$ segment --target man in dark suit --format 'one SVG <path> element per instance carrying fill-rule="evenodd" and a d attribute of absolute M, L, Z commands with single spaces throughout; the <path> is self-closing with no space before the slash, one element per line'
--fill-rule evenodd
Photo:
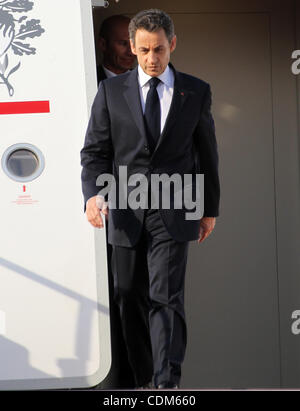
<path fill-rule="evenodd" d="M 113 251 L 115 299 L 120 309 L 123 333 L 126 342 L 128 358 L 134 374 L 137 387 L 150 387 L 153 374 L 155 388 L 178 388 L 181 376 L 181 365 L 184 359 L 187 335 L 184 306 L 184 282 L 189 241 L 197 240 L 202 243 L 212 231 L 219 212 L 219 196 L 218 157 L 214 123 L 211 114 L 211 97 L 210 86 L 202 80 L 177 71 L 169 62 L 171 53 L 175 50 L 176 44 L 173 22 L 165 12 L 151 9 L 139 13 L 130 21 L 129 30 L 132 52 L 137 55 L 139 66 L 131 72 L 102 82 L 94 102 L 84 146 L 81 152 L 82 166 L 82 184 L 88 221 L 95 227 L 103 227 L 102 214 L 109 217 L 108 240 L 113 246 Z M 166 192 L 164 186 L 156 190 L 150 185 L 142 194 L 151 196 L 150 208 L 134 207 L 129 203 L 135 188 L 129 183 L 125 186 L 120 180 L 125 166 L 129 180 L 144 177 L 152 183 L 152 177 L 159 175 L 184 177 L 193 176 L 192 188 L 197 189 L 196 173 L 204 174 L 204 215 L 195 219 L 187 219 L 187 207 L 177 208 L 174 192 L 169 192 L 170 207 L 164 208 L 159 198 Z M 113 173 L 117 191 L 116 207 L 106 203 L 97 194 L 100 188 L 96 184 L 96 179 Z"/>
<path fill-rule="evenodd" d="M 102 54 L 102 63 L 97 68 L 97 73 L 98 85 L 101 80 L 113 77 L 119 74 L 125 73 L 133 68 L 136 60 L 135 56 L 131 50 L 129 38 L 128 27 L 130 20 L 129 18 L 123 15 L 114 15 L 107 18 L 102 22 L 99 35 L 98 47 Z"/>

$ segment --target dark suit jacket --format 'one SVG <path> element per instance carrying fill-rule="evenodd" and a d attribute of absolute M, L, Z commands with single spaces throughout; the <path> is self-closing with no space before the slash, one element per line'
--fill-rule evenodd
<path fill-rule="evenodd" d="M 181 175 L 188 174 L 203 173 L 205 182 L 204 197 L 204 216 L 218 216 L 220 193 L 218 171 L 218 157 L 214 123 L 211 113 L 211 95 L 210 86 L 205 82 L 192 76 L 178 72 L 170 65 L 175 74 L 174 94 L 166 123 L 154 152 L 150 154 L 140 99 L 137 68 L 130 72 L 101 82 L 98 92 L 95 98 L 83 148 L 81 152 L 82 176 L 82 186 L 85 202 L 91 197 L 96 195 L 101 187 L 96 187 L 96 179 L 101 174 L 113 172 L 118 184 L 119 166 L 128 166 L 128 177 L 138 172 L 148 177 L 155 173 L 171 175 L 177 173 Z M 112 244 L 132 248 L 138 241 L 141 234 L 145 209 L 133 209 L 110 209 L 108 229 L 109 233 L 108 241 Z M 170 235 L 177 241 L 190 241 L 198 239 L 199 234 L 200 220 L 185 220 L 186 209 L 159 209 L 162 219 Z M 171 193 L 171 205 L 175 202 Z M 128 187 L 128 193 L 135 187 Z"/>
<path fill-rule="evenodd" d="M 104 70 L 102 65 L 98 65 L 100 66 L 97 66 L 97 78 L 98 84 L 103 80 L 107 78 L 107 77 Z"/>

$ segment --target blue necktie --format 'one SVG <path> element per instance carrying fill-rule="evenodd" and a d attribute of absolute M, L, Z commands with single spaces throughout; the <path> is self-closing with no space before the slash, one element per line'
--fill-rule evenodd
<path fill-rule="evenodd" d="M 152 77 L 149 82 L 150 88 L 147 95 L 145 107 L 145 112 L 144 114 L 149 144 L 151 152 L 153 152 L 157 144 L 160 135 L 161 125 L 161 116 L 160 103 L 158 94 L 157 90 L 157 86 L 161 81 L 156 77 Z"/>

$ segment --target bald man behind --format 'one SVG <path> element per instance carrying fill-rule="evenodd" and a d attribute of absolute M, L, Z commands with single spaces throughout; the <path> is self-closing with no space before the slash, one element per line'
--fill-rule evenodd
<path fill-rule="evenodd" d="M 104 20 L 101 26 L 98 45 L 103 57 L 102 65 L 98 66 L 97 71 L 98 84 L 102 79 L 113 77 L 131 70 L 135 66 L 136 59 L 135 55 L 132 53 L 130 45 L 128 28 L 130 20 L 128 17 L 121 15 L 113 15 Z"/>

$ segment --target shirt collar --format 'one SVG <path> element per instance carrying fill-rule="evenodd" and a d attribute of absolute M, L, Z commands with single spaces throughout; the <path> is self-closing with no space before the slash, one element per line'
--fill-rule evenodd
<path fill-rule="evenodd" d="M 117 74 L 107 69 L 106 67 L 102 66 L 107 78 L 109 78 L 116 77 L 117 75 Z M 129 70 L 125 71 L 127 72 L 131 71 Z"/>
<path fill-rule="evenodd" d="M 116 76 L 117 75 L 113 72 L 107 69 L 106 67 L 102 66 L 104 71 L 107 78 L 111 78 Z"/>
<path fill-rule="evenodd" d="M 172 70 L 168 65 L 163 73 L 159 76 L 158 77 L 161 81 L 162 82 L 169 87 L 173 87 L 174 85 L 174 74 Z M 144 72 L 144 71 L 139 64 L 138 69 L 138 73 L 139 83 L 141 87 L 144 87 L 152 77 Z"/>

